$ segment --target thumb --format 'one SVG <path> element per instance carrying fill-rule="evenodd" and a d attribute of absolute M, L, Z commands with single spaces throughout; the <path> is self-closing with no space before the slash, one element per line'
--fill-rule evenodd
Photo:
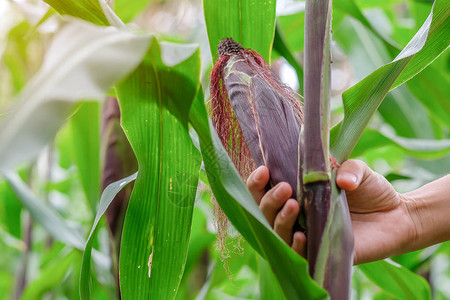
<path fill-rule="evenodd" d="M 353 160 L 348 160 L 343 163 L 337 171 L 336 182 L 339 187 L 347 191 L 352 191 L 358 188 L 361 182 L 365 181 L 366 178 L 370 176 L 373 171 L 367 166 L 367 164 L 360 160 L 356 160 L 352 159 Z"/>
<path fill-rule="evenodd" d="M 371 212 L 386 209 L 398 204 L 396 200 L 398 195 L 392 186 L 386 178 L 371 169 L 363 162 L 359 160 L 348 160 L 342 164 L 337 173 L 336 182 L 338 186 L 346 191 L 347 199 L 350 207 L 353 212 Z"/>

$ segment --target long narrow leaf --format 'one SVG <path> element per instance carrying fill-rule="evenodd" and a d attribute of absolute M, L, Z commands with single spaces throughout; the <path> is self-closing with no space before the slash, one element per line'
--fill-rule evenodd
<path fill-rule="evenodd" d="M 391 89 L 396 87 L 411 79 L 429 65 L 447 49 L 448 49 L 450 42 L 450 36 L 449 32 L 450 24 L 450 1 L 446 0 L 435 0 L 430 14 L 425 22 L 413 38 L 397 57 L 395 61 L 402 59 L 413 54 L 412 60 L 397 79 Z"/>
<path fill-rule="evenodd" d="M 280 286 L 276 280 L 276 278 L 273 273 L 267 261 L 260 259 L 259 262 L 260 289 L 260 300 L 271 300 L 275 299 L 280 300 L 286 300 L 286 299 Z"/>
<path fill-rule="evenodd" d="M 132 21 L 134 17 L 143 11 L 150 3 L 155 2 L 155 0 L 143 0 L 139 1 L 131 0 L 116 0 L 114 3 L 114 9 L 117 13 L 120 18 L 126 23 Z"/>
<path fill-rule="evenodd" d="M 18 164 L 35 157 L 44 146 L 51 141 L 58 130 L 69 116 L 76 103 L 84 99 L 102 99 L 109 88 L 136 67 L 148 47 L 149 35 L 137 35 L 127 31 L 120 31 L 113 27 L 102 27 L 81 21 L 72 19 L 56 36 L 47 52 L 45 60 L 40 70 L 22 91 L 17 100 L 18 106 L 10 113 L 0 121 L 0 170 L 13 168 Z"/>
<path fill-rule="evenodd" d="M 46 267 L 38 277 L 27 285 L 21 298 L 23 300 L 37 300 L 42 299 L 45 293 L 46 292 L 51 290 L 58 286 L 63 281 L 65 276 L 69 272 L 71 267 L 76 264 L 76 262 L 80 260 L 80 254 L 78 250 L 73 250 L 62 258 L 51 263 L 51 265 Z"/>
<path fill-rule="evenodd" d="M 354 0 L 342 0 L 338 1 L 334 1 L 332 6 L 347 13 L 353 17 L 358 20 L 368 29 L 383 41 L 388 48 L 388 49 L 392 51 L 396 51 L 400 46 L 395 42 L 381 34 L 368 20 L 363 14 Z"/>
<path fill-rule="evenodd" d="M 292 53 L 288 46 L 286 42 L 280 25 L 277 23 L 276 27 L 273 46 L 274 50 L 275 50 L 286 59 L 287 62 L 293 67 L 296 72 L 299 84 L 299 88 L 298 92 L 303 95 L 303 69 L 298 62 Z"/>
<path fill-rule="evenodd" d="M 51 208 L 45 205 L 42 201 L 32 194 L 32 193 L 19 176 L 16 173 L 8 172 L 3 174 L 20 201 L 29 212 L 35 221 L 39 223 L 42 227 L 56 239 L 78 249 L 83 249 L 84 240 L 80 233 L 67 225 L 67 224 L 61 216 Z"/>
<path fill-rule="evenodd" d="M 217 47 L 223 38 L 231 37 L 245 48 L 251 48 L 256 51 L 269 62 L 270 59 L 275 28 L 275 15 L 276 1 L 269 0 L 267 1 L 241 0 L 227 0 L 223 1 L 209 0 L 204 0 L 203 5 L 210 47 L 213 58 L 217 60 Z"/>
<path fill-rule="evenodd" d="M 34 220 L 44 228 L 55 239 L 79 250 L 84 250 L 84 239 L 77 230 L 69 226 L 65 220 L 52 208 L 45 204 L 42 200 L 37 198 L 30 190 L 22 180 L 16 173 L 7 172 L 3 174 L 9 184 L 19 200 L 22 204 L 29 212 Z M 94 250 L 93 255 L 94 261 L 98 267 L 104 268 L 104 262 L 109 260 L 103 254 Z"/>
<path fill-rule="evenodd" d="M 450 103 L 449 99 L 450 91 L 450 78 L 448 74 L 441 71 L 432 65 L 423 70 L 423 71 L 409 81 L 407 83 L 408 88 L 428 110 L 432 116 L 436 117 L 444 126 L 450 127 Z"/>
<path fill-rule="evenodd" d="M 361 155 L 366 151 L 380 147 L 391 145 L 399 148 L 409 155 L 420 158 L 434 158 L 443 156 L 450 152 L 450 139 L 442 140 L 409 139 L 391 135 L 387 135 L 372 129 L 366 129 L 362 135 L 358 143 L 352 153 L 354 157 Z"/>
<path fill-rule="evenodd" d="M 448 35 L 444 36 L 448 26 L 450 10 L 450 2 L 445 0 L 436 0 L 431 13 L 421 28 L 406 47 L 402 51 L 394 61 L 378 69 L 363 80 L 348 90 L 343 95 L 345 117 L 343 121 L 333 128 L 331 135 L 331 148 L 333 156 L 340 162 L 348 158 L 358 139 L 374 113 L 388 92 L 400 84 L 410 79 L 428 65 L 448 47 Z"/>
<path fill-rule="evenodd" d="M 392 296 L 398 299 L 425 300 L 431 299 L 430 287 L 425 279 L 418 275 L 401 266 L 397 266 L 387 262 L 388 261 L 379 261 L 360 265 L 357 267 L 375 284 Z"/>
<path fill-rule="evenodd" d="M 53 7 L 56 11 L 62 15 L 69 15 L 80 18 L 98 25 L 109 25 L 108 21 L 104 14 L 102 9 L 98 1 L 84 0 L 71 1 L 69 0 L 43 0 L 48 4 Z"/>
<path fill-rule="evenodd" d="M 90 287 L 90 271 L 91 253 L 93 245 L 94 239 L 94 233 L 101 218 L 104 214 L 116 195 L 124 188 L 127 184 L 136 179 L 138 173 L 135 173 L 125 178 L 110 184 L 105 189 L 102 194 L 94 221 L 90 232 L 88 238 L 84 247 L 84 251 L 82 261 L 80 279 L 80 299 L 90 299 L 91 294 Z"/>
<path fill-rule="evenodd" d="M 430 117 L 423 107 L 406 86 L 402 86 L 394 90 L 387 94 L 385 99 L 381 104 L 378 111 L 385 122 L 389 124 L 395 131 L 397 135 L 407 138 L 429 138 L 433 136 Z M 417 76 L 407 83 L 409 85 L 418 79 L 419 75 Z M 432 96 L 426 98 L 432 102 L 434 100 Z"/>
<path fill-rule="evenodd" d="M 89 103 L 84 103 L 70 121 L 75 162 L 78 169 L 82 185 L 91 209 L 94 211 L 100 194 L 100 163 L 99 159 L 100 155 L 100 105 L 96 102 L 87 102 Z"/>
<path fill-rule="evenodd" d="M 143 62 L 133 74 L 117 87 L 122 117 L 122 125 L 138 160 L 139 171 L 129 203 L 125 219 L 121 244 L 120 263 L 120 284 L 123 299 L 173 299 L 177 292 L 186 261 L 194 203 L 198 181 L 201 159 L 188 134 L 187 113 L 198 89 L 200 73 L 200 56 L 197 48 L 179 47 L 165 44 L 162 50 L 154 39 L 152 45 Z M 173 105 L 175 101 L 182 104 L 178 111 Z"/>

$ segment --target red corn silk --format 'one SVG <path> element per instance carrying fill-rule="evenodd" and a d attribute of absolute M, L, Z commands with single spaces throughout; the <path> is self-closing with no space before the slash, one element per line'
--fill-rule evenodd
<path fill-rule="evenodd" d="M 272 73 L 264 59 L 255 50 L 245 49 L 231 38 L 225 38 L 219 44 L 219 57 L 211 73 L 211 101 L 212 121 L 224 146 L 238 169 L 242 177 L 246 178 L 255 166 L 266 165 L 270 171 L 271 184 L 275 185 L 282 181 L 288 182 L 293 188 L 293 197 L 297 197 L 298 158 L 299 152 L 299 137 L 302 124 L 302 106 L 297 94 L 291 89 L 285 85 Z"/>

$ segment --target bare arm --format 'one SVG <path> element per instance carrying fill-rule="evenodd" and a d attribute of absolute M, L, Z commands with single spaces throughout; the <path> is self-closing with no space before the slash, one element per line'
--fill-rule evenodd
<path fill-rule="evenodd" d="M 423 186 L 416 190 L 403 194 L 408 210 L 416 229 L 416 236 L 414 242 L 408 251 L 418 250 L 434 244 L 450 240 L 450 174 Z"/>

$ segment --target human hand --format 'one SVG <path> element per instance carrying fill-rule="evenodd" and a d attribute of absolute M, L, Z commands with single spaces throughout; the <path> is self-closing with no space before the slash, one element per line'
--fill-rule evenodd
<path fill-rule="evenodd" d="M 302 256 L 306 256 L 306 239 L 305 234 L 299 231 L 294 233 L 294 226 L 297 221 L 300 208 L 297 200 L 291 198 L 292 194 L 292 188 L 288 183 L 284 182 L 279 183 L 270 190 L 266 192 L 265 187 L 269 181 L 269 169 L 265 166 L 260 166 L 247 178 L 247 186 L 253 197 L 259 206 L 263 214 L 279 236 L 289 245 L 293 248 L 293 250 Z"/>
<path fill-rule="evenodd" d="M 417 238 L 417 216 L 414 216 L 414 206 L 413 202 L 395 191 L 391 184 L 381 175 L 370 169 L 364 162 L 357 160 L 348 160 L 338 169 L 336 181 L 338 186 L 346 191 L 347 199 L 351 216 L 355 239 L 354 254 L 354 263 L 358 264 L 372 261 L 403 253 L 409 251 Z M 299 208 L 298 202 L 291 198 L 292 188 L 286 183 L 280 183 L 266 193 L 264 189 L 269 179 L 269 170 L 263 166 L 252 172 L 247 181 L 247 186 L 267 219 L 274 228 L 275 232 L 299 254 L 305 257 L 306 245 L 306 236 L 301 232 L 293 232 L 293 227 L 297 219 Z"/>

